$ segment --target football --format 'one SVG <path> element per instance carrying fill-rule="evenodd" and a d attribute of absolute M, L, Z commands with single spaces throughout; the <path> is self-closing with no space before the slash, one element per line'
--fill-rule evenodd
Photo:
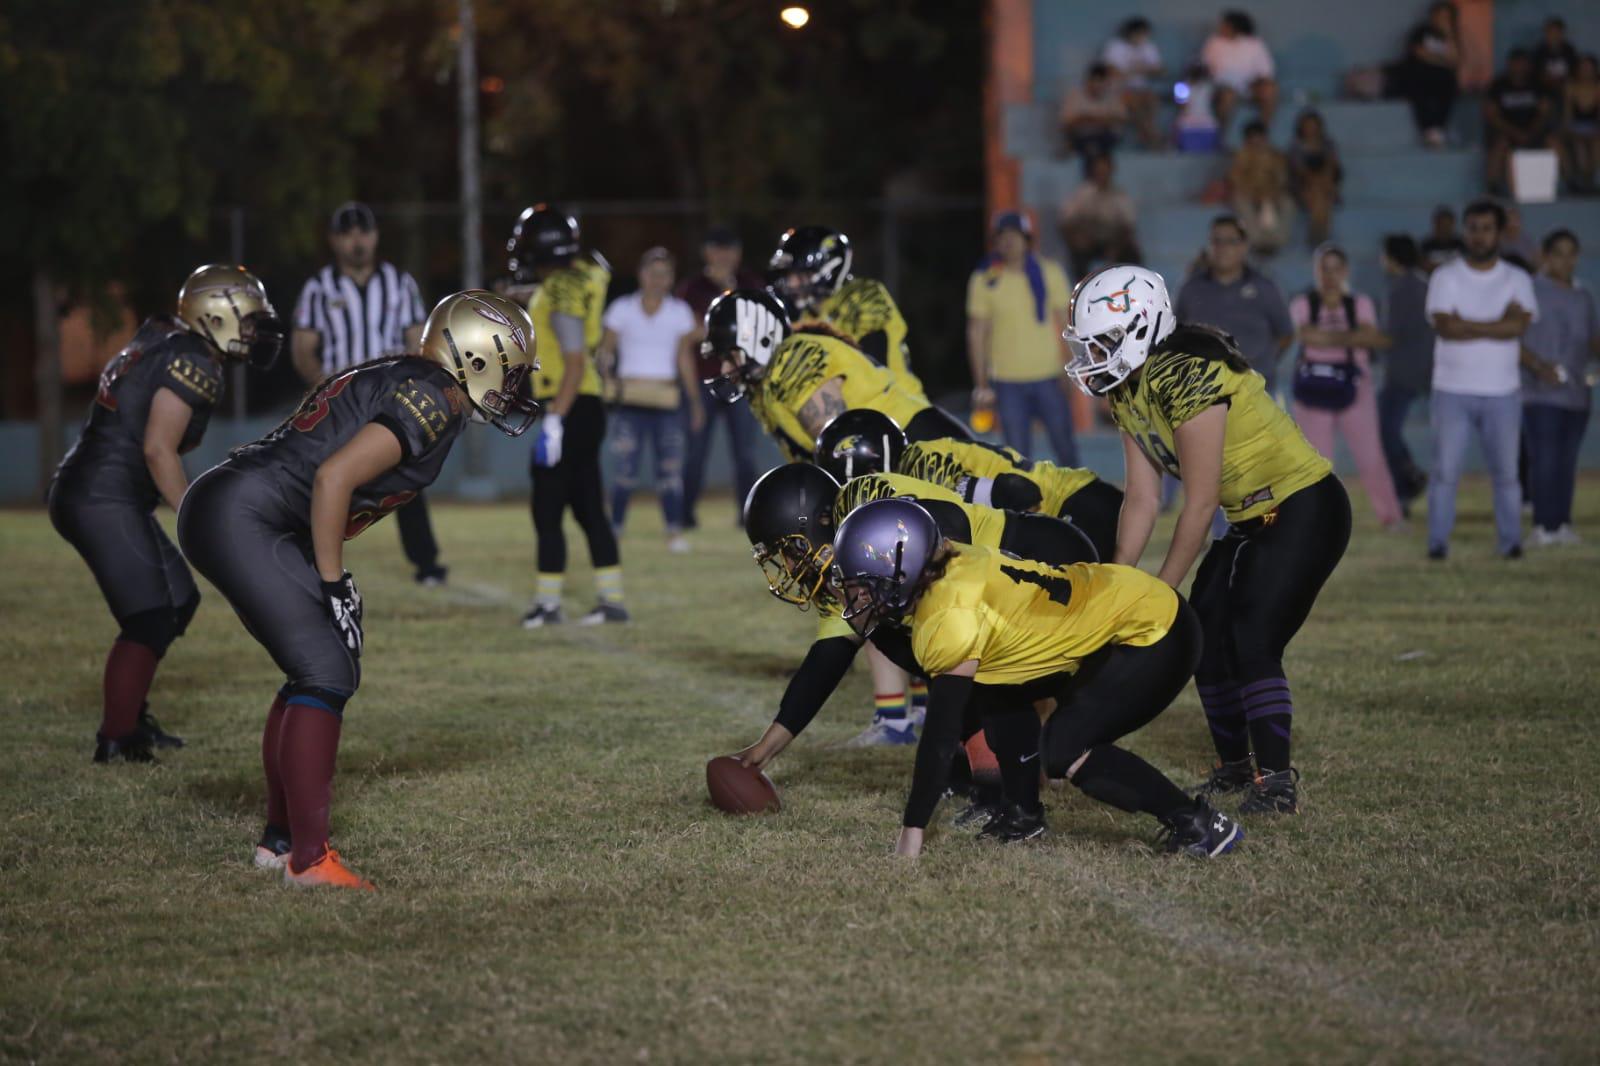
<path fill-rule="evenodd" d="M 725 813 L 742 815 L 778 812 L 781 808 L 776 788 L 764 772 L 748 768 L 731 756 L 719 756 L 709 760 L 706 766 L 706 782 L 712 804 Z"/>

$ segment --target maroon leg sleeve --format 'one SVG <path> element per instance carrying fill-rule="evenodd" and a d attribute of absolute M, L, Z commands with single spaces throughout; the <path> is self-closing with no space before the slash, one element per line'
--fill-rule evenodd
<path fill-rule="evenodd" d="M 279 768 L 287 801 L 289 826 L 292 840 L 291 866 L 302 871 L 322 858 L 328 841 L 332 783 L 341 724 L 339 717 L 325 709 L 291 701 L 286 706 L 282 721 L 278 751 Z"/>
<path fill-rule="evenodd" d="M 159 662 L 156 652 L 146 645 L 127 640 L 116 640 L 106 660 L 103 678 L 103 717 L 98 734 L 105 739 L 122 739 L 137 728 L 139 711 L 145 702 Z"/>

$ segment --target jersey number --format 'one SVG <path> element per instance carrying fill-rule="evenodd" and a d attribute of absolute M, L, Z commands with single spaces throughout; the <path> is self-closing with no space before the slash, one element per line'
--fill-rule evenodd
<path fill-rule="evenodd" d="M 330 401 L 342 393 L 349 383 L 356 371 L 352 371 L 327 383 L 305 402 L 290 422 L 295 429 L 304 432 L 314 429 L 330 413 Z"/>
<path fill-rule="evenodd" d="M 1032 584 L 1045 591 L 1050 600 L 1064 606 L 1069 605 L 1072 593 L 1071 582 L 1065 578 L 1007 566 L 1002 566 L 1000 571 L 1017 583 Z"/>
<path fill-rule="evenodd" d="M 408 503 L 418 495 L 415 491 L 404 491 L 384 497 L 374 508 L 364 509 L 353 513 L 349 516 L 344 534 L 344 540 L 353 539 L 371 525 L 392 511 Z"/>

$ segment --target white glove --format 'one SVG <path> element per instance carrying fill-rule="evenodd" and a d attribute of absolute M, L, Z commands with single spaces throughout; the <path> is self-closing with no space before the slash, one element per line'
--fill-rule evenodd
<path fill-rule="evenodd" d="M 564 428 L 561 416 L 553 413 L 545 415 L 540 424 L 538 437 L 534 444 L 533 465 L 543 467 L 555 466 L 561 460 Z"/>
<path fill-rule="evenodd" d="M 359 657 L 362 651 L 364 639 L 362 627 L 363 607 L 361 596 L 350 573 L 346 570 L 338 582 L 322 582 L 323 593 L 335 626 L 349 651 Z"/>

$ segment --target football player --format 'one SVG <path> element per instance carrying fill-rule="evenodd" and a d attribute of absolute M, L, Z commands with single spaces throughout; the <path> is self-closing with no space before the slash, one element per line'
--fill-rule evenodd
<path fill-rule="evenodd" d="M 862 474 L 891 471 L 950 488 L 968 501 L 1016 511 L 1038 511 L 1069 521 L 1086 534 L 1103 560 L 1113 556 L 1122 491 L 1099 479 L 1092 470 L 1063 467 L 1044 461 L 1032 461 L 1010 448 L 981 441 L 938 439 L 910 443 L 890 417 L 870 409 L 854 409 L 838 416 L 818 434 L 814 460 L 841 482 Z"/>
<path fill-rule="evenodd" d="M 529 428 L 538 414 L 530 383 L 536 366 L 531 322 L 519 303 L 489 292 L 474 289 L 447 297 L 434 308 L 423 329 L 420 353 L 363 364 L 315 386 L 295 413 L 268 436 L 235 449 L 227 460 L 195 480 L 178 515 L 180 544 L 193 565 L 215 585 L 287 678 L 269 708 L 261 748 L 267 787 L 266 825 L 255 851 L 256 866 L 283 871 L 288 883 L 371 889 L 371 885 L 351 872 L 328 845 L 331 787 L 344 710 L 358 687 L 364 640 L 363 600 L 343 561 L 343 544 L 412 498 L 436 479 L 453 444 L 468 422 L 489 423 L 514 438 Z"/>
<path fill-rule="evenodd" d="M 531 292 L 528 308 L 539 348 L 533 395 L 544 407 L 531 457 L 531 508 L 537 543 L 537 580 L 535 596 L 521 623 L 528 630 L 563 622 L 561 606 L 567 551 L 562 518 L 569 508 L 586 536 L 597 588 L 597 605 L 578 620 L 583 625 L 627 622 L 619 547 L 605 507 L 600 457 L 606 425 L 600 378 L 591 357 L 603 334 L 602 317 L 611 270 L 598 252 L 579 259 L 580 235 L 576 219 L 543 203 L 523 210 L 508 242 L 508 267 L 516 293 Z"/>
<path fill-rule="evenodd" d="M 871 502 L 850 513 L 836 531 L 829 579 L 845 619 L 868 638 L 886 622 L 909 622 L 913 655 L 930 676 L 929 706 L 896 852 L 919 855 L 927 825 L 944 790 L 963 721 L 972 707 L 985 724 L 1034 719 L 1034 700 L 1054 696 L 1058 705 L 1044 726 L 1039 749 L 1044 771 L 1053 779 L 1065 778 L 1091 797 L 1126 811 L 1148 813 L 1160 821 L 1165 850 L 1210 858 L 1232 849 L 1243 833 L 1203 798 L 1192 799 L 1149 763 L 1114 742 L 1153 721 L 1186 686 L 1200 655 L 1202 636 L 1196 615 L 1172 588 L 1134 568 L 1087 563 L 1058 567 L 1013 558 L 991 548 L 952 543 L 926 509 L 910 499 L 888 499 Z M 1037 772 L 1007 780 L 1009 800 L 1020 786 L 1032 792 L 1001 824 L 1000 839 L 1023 839 L 1043 831 Z"/>
<path fill-rule="evenodd" d="M 242 360 L 264 368 L 276 358 L 285 334 L 261 283 L 241 266 L 209 265 L 192 272 L 178 293 L 176 315 L 157 315 L 144 322 L 131 341 L 105 368 L 81 437 L 56 470 L 47 495 L 53 527 L 84 557 L 120 629 L 104 666 L 102 715 L 93 760 L 152 762 L 152 747 L 180 748 L 184 741 L 163 731 L 148 711 L 146 698 L 161 658 L 193 618 L 201 598 L 188 568 L 152 513 L 162 500 L 176 510 L 189 484 L 180 457 L 199 444 L 224 387 L 223 363 Z"/>
<path fill-rule="evenodd" d="M 878 280 L 852 276 L 853 253 L 849 237 L 834 229 L 815 225 L 792 228 L 784 233 L 768 263 L 768 284 L 787 306 L 796 325 L 821 321 L 845 334 L 878 365 L 890 370 L 901 389 L 918 396 L 925 396 L 925 390 L 911 368 L 907 342 L 908 325 L 886 287 Z"/>
<path fill-rule="evenodd" d="M 1067 373 L 1088 395 L 1105 397 L 1122 435 L 1127 478 L 1114 562 L 1137 565 L 1159 512 L 1162 472 L 1182 480 L 1184 504 L 1158 576 L 1176 589 L 1207 543 L 1213 516 L 1219 502 L 1230 524 L 1225 536 L 1212 542 L 1189 590 L 1204 629 L 1206 646 L 1195 679 L 1220 762 L 1201 790 L 1210 796 L 1246 791 L 1240 813 L 1295 813 L 1298 772 L 1291 764 L 1290 740 L 1293 705 L 1281 658 L 1347 546 L 1351 527 L 1350 501 L 1329 463 L 1308 443 L 1290 417 L 1266 394 L 1263 376 L 1250 369 L 1231 337 L 1210 327 L 1177 322 L 1161 275 L 1136 266 L 1111 266 L 1088 276 L 1075 289 L 1067 338 L 1073 354 Z"/>
<path fill-rule="evenodd" d="M 873 363 L 859 348 L 828 326 L 818 323 L 792 328 L 783 303 L 769 290 L 738 289 L 722 294 L 707 308 L 703 354 L 720 361 L 723 373 L 711 382 L 714 393 L 728 403 L 747 395 L 753 412 L 791 460 L 810 460 L 818 431 L 845 410 L 864 407 L 881 411 L 903 427 L 909 440 L 969 436 L 966 426 L 919 394 L 902 389 L 889 371 Z"/>

